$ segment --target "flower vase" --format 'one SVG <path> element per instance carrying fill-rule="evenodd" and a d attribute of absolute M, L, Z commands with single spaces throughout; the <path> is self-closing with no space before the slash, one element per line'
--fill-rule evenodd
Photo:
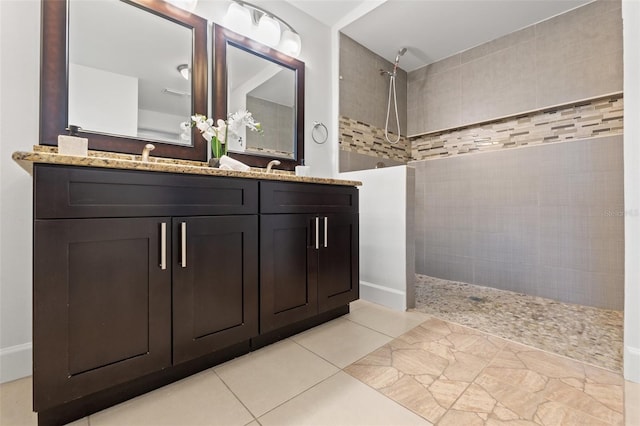
<path fill-rule="evenodd" d="M 226 144 L 214 135 L 211 140 L 211 148 L 212 156 L 209 162 L 209 166 L 214 167 L 219 167 L 219 159 L 224 155 L 226 155 Z"/>

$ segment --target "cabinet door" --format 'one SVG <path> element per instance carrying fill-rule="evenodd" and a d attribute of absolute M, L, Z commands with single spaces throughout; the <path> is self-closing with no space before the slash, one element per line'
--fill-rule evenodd
<path fill-rule="evenodd" d="M 313 216 L 301 214 L 278 214 L 274 215 L 261 215 L 260 220 L 260 332 L 264 333 L 307 318 L 317 314 L 317 252 L 315 248 L 315 220 Z"/>
<path fill-rule="evenodd" d="M 318 303 L 319 311 L 323 312 L 344 305 L 359 298 L 359 254 L 358 231 L 358 214 L 326 214 L 321 216 L 322 228 L 320 242 L 318 272 Z"/>
<path fill-rule="evenodd" d="M 214 351 L 248 339 L 258 334 L 258 219 L 256 215 L 242 216 L 222 216 L 173 218 L 173 301 L 174 305 L 173 320 L 173 362 L 176 364 L 208 354 Z"/>
<path fill-rule="evenodd" d="M 161 269 L 161 253 L 166 253 L 162 244 L 170 241 L 170 232 L 166 231 L 166 238 L 162 240 L 162 223 L 171 226 L 167 218 L 131 218 L 117 219 L 36 220 L 34 227 L 34 344 L 34 409 L 38 411 L 130 380 L 161 369 L 171 365 L 171 269 Z"/>

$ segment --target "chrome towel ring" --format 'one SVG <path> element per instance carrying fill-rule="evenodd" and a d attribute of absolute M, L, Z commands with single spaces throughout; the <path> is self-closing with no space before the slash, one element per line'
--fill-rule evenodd
<path fill-rule="evenodd" d="M 312 138 L 316 143 L 321 144 L 325 143 L 328 137 L 328 130 L 325 124 L 321 123 L 323 122 L 314 121 L 314 125 L 311 134 L 312 134 Z"/>

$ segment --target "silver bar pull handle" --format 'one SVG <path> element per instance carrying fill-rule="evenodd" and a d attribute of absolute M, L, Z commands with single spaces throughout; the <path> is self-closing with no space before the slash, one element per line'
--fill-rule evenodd
<path fill-rule="evenodd" d="M 186 222 L 182 222 L 181 225 L 181 266 L 186 269 L 187 263 L 187 226 Z"/>
<path fill-rule="evenodd" d="M 326 215 L 324 218 L 324 247 L 327 248 L 328 246 L 328 218 Z"/>
<path fill-rule="evenodd" d="M 167 223 L 161 223 L 160 230 L 160 268 L 165 271 L 167 267 L 167 252 L 166 233 Z"/>
<path fill-rule="evenodd" d="M 318 250 L 319 248 L 319 217 L 315 217 L 315 249 Z"/>

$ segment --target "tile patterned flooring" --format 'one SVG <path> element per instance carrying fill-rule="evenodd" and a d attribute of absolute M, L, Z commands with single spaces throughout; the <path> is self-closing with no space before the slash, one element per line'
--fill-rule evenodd
<path fill-rule="evenodd" d="M 416 310 L 442 319 L 471 327 L 501 337 L 618 372 L 622 372 L 623 334 L 623 312 L 565 303 L 534 296 L 486 287 L 440 279 L 422 275 L 416 275 Z"/>
<path fill-rule="evenodd" d="M 162 388 L 74 422 L 74 426 L 119 425 L 364 425 L 560 425 L 630 425 L 640 425 L 640 385 L 623 381 L 619 374 L 516 343 L 418 312 L 397 312 L 362 300 L 352 303 L 350 314 Z M 36 425 L 36 416 L 31 411 L 31 378 L 0 384 L 0 426 Z"/>
<path fill-rule="evenodd" d="M 623 403 L 624 381 L 619 374 L 505 340 L 473 329 L 432 318 L 348 367 L 345 371 L 436 425 L 497 425 L 501 424 L 534 425 L 624 425 Z"/>

